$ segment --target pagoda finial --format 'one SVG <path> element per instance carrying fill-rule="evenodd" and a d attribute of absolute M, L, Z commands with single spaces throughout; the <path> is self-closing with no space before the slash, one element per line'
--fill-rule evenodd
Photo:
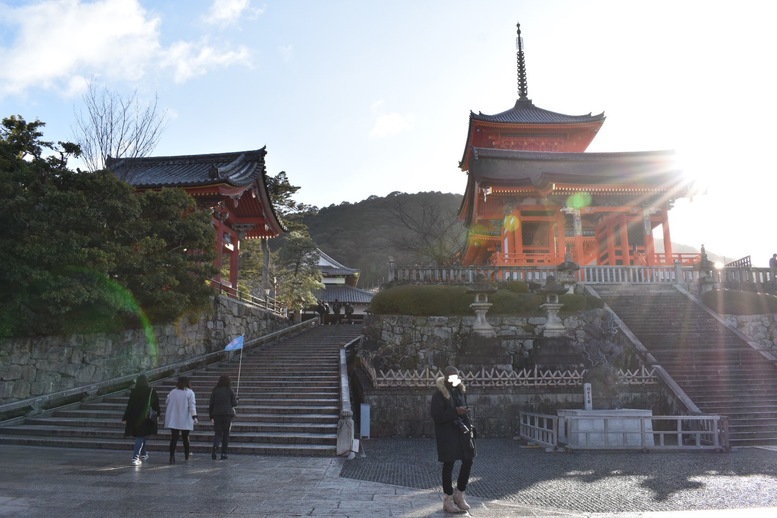
<path fill-rule="evenodd" d="M 528 100 L 528 93 L 526 71 L 525 61 L 520 27 L 520 23 L 517 23 L 517 36 L 516 40 L 517 56 L 517 68 L 519 101 L 524 100 Z"/>

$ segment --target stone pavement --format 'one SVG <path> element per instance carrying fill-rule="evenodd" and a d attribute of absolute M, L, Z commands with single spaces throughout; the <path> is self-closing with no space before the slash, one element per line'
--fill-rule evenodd
<path fill-rule="evenodd" d="M 212 461 L 209 456 L 197 455 L 185 462 L 179 452 L 177 464 L 168 466 L 166 456 L 155 452 L 143 466 L 130 466 L 131 443 L 128 439 L 127 451 L 60 449 L 20 446 L 0 446 L 0 517 L 71 517 L 178 516 L 239 517 L 315 516 L 364 517 L 378 516 L 435 517 L 447 516 L 441 512 L 441 492 L 433 439 L 370 439 L 363 441 L 364 455 L 354 459 L 231 455 L 228 460 Z M 550 453 L 506 439 L 482 439 L 467 493 L 472 517 L 665 517 L 777 516 L 777 451 L 760 448 L 740 448 L 728 453 L 650 453 L 616 452 Z"/>

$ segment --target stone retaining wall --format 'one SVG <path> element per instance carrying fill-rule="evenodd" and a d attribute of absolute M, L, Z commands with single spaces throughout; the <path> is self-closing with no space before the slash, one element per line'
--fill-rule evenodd
<path fill-rule="evenodd" d="M 427 367 L 443 368 L 448 365 L 458 365 L 459 350 L 469 337 L 475 317 L 418 317 L 394 315 L 367 315 L 364 324 L 361 351 L 368 351 L 373 366 L 379 370 L 421 370 Z M 582 387 L 502 388 L 471 388 L 467 390 L 469 404 L 473 409 L 478 430 L 482 436 L 499 437 L 514 437 L 517 433 L 519 411 L 555 414 L 558 408 L 583 408 Z M 370 404 L 370 436 L 375 437 L 408 436 L 434 436 L 434 430 L 429 410 L 434 387 L 422 388 L 374 388 L 364 371 L 358 370 L 352 381 L 355 405 Z M 545 317 L 531 317 L 488 315 L 488 321 L 495 329 L 508 353 L 512 355 L 519 354 L 526 343 L 538 337 L 537 328 L 545 323 Z M 640 387 L 625 387 L 618 395 L 619 407 L 653 409 L 656 414 L 670 411 L 671 398 L 659 384 Z M 584 341 L 586 321 L 580 314 L 563 317 L 563 323 L 573 340 Z M 618 340 L 624 339 L 619 333 Z"/>
<path fill-rule="evenodd" d="M 39 337 L 0 340 L 0 405 L 141 372 L 145 370 L 175 363 L 220 350 L 235 336 L 244 335 L 249 340 L 289 326 L 288 320 L 226 297 L 218 297 L 213 299 L 213 310 L 193 322 L 183 317 L 175 324 L 155 326 L 150 331 L 156 339 L 156 344 L 150 343 L 143 329 L 129 330 L 115 334 L 105 334 Z"/>
<path fill-rule="evenodd" d="M 486 437 L 515 437 L 518 433 L 518 418 L 521 411 L 555 414 L 557 409 L 583 408 L 583 396 L 581 387 L 563 388 L 511 388 L 467 388 L 468 403 L 472 410 L 479 435 Z M 430 415 L 431 398 L 436 388 L 412 388 L 372 389 L 364 377 L 359 375 L 359 380 L 354 383 L 355 398 L 358 402 L 370 405 L 370 437 L 434 437 L 434 425 Z M 655 415 L 669 413 L 666 396 L 658 385 L 644 388 L 631 388 L 620 394 L 621 406 L 625 408 L 653 409 Z M 355 420 L 360 420 L 360 408 L 356 405 L 357 414 Z"/>
<path fill-rule="evenodd" d="M 764 314 L 760 315 L 722 315 L 728 325 L 738 330 L 747 336 L 753 341 L 766 348 L 774 354 L 777 354 L 777 315 L 771 314 Z"/>

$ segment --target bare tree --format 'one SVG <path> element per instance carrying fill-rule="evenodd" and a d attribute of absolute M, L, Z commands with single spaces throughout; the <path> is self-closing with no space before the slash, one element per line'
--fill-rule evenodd
<path fill-rule="evenodd" d="M 407 196 L 398 195 L 391 197 L 387 208 L 390 212 L 406 230 L 397 238 L 393 240 L 394 246 L 398 249 L 411 254 L 424 264 L 445 267 L 455 263 L 457 254 L 463 241 L 464 231 L 454 212 L 447 210 L 438 204 L 430 203 L 421 193 L 420 198 L 416 197 L 409 204 Z"/>
<path fill-rule="evenodd" d="M 76 111 L 75 139 L 81 147 L 82 155 L 88 169 L 93 171 L 105 168 L 106 158 L 130 158 L 148 156 L 158 143 L 166 121 L 167 110 L 160 111 L 158 107 L 158 95 L 147 104 L 142 104 L 137 95 L 137 90 L 131 96 L 125 97 L 104 87 L 100 88 L 94 82 L 90 82 L 87 90 L 83 97 L 86 113 Z"/>

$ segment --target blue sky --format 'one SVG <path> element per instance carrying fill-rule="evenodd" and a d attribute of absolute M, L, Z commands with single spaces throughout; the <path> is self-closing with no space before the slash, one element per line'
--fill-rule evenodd
<path fill-rule="evenodd" d="M 81 108 L 81 95 L 89 79 L 125 95 L 135 91 L 145 100 L 157 95 L 169 118 L 155 156 L 268 148 L 268 173 L 287 172 L 292 183 L 301 186 L 297 199 L 321 207 L 399 191 L 463 192 L 467 177 L 456 167 L 463 151 L 470 110 L 491 114 L 510 109 L 516 100 L 515 25 L 520 20 L 525 46 L 529 97 L 541 108 L 574 115 L 604 112 L 608 119 L 588 151 L 678 150 L 687 173 L 708 183 L 708 195 L 678 204 L 670 215 L 673 241 L 707 248 L 732 260 L 750 254 L 755 264 L 764 266 L 777 247 L 777 232 L 773 231 L 776 178 L 770 150 L 774 149 L 777 81 L 773 68 L 774 37 L 769 2 L 745 1 L 486 0 L 482 1 L 252 0 L 64 0 L 0 1 L 0 113 L 45 121 L 48 140 L 73 140 L 74 111 Z"/>

